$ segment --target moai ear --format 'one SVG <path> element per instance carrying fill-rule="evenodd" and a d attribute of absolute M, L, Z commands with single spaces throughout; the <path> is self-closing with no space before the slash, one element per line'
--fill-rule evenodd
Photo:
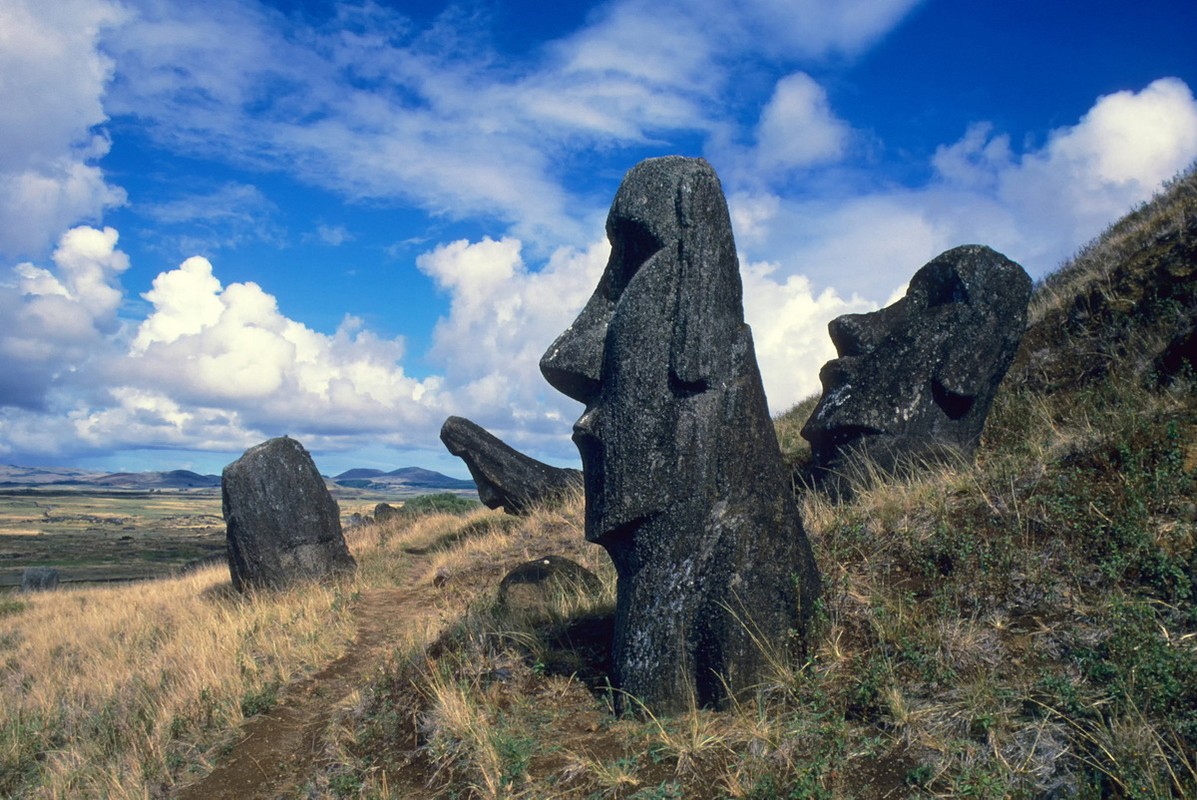
<path fill-rule="evenodd" d="M 742 288 L 729 214 L 718 178 L 705 161 L 699 161 L 700 167 L 687 174 L 677 187 L 676 206 L 681 231 L 678 244 L 678 287 L 670 354 L 670 380 L 677 394 L 694 394 L 709 389 L 713 376 L 728 373 L 733 351 L 743 334 Z"/>

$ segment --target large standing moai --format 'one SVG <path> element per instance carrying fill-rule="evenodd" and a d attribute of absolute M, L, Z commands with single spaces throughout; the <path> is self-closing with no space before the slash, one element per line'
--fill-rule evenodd
<path fill-rule="evenodd" d="M 874 313 L 844 315 L 830 322 L 829 331 L 839 357 L 825 364 L 820 373 L 824 393 L 801 433 L 811 443 L 817 481 L 825 480 L 835 487 L 856 458 L 864 455 L 885 472 L 928 461 L 966 461 L 972 459 L 997 389 L 1016 352 L 1025 328 L 1031 281 L 1021 266 L 985 246 L 967 245 L 948 250 L 924 266 L 912 277 L 905 297 Z"/>
<path fill-rule="evenodd" d="M 222 512 L 227 525 L 227 551 L 233 585 L 239 592 L 251 588 L 279 588 L 299 579 L 319 578 L 356 569 L 356 564 L 347 547 L 342 532 L 339 510 L 309 454 L 297 440 L 281 436 L 250 448 L 239 459 L 225 467 L 222 473 Z"/>
<path fill-rule="evenodd" d="M 442 426 L 440 437 L 450 453 L 463 459 L 475 483 L 482 503 L 492 509 L 502 506 L 508 514 L 520 514 L 538 505 L 560 499 L 581 487 L 582 475 L 578 470 L 553 467 L 521 453 L 470 420 L 451 415 Z"/>
<path fill-rule="evenodd" d="M 572 436 L 582 457 L 586 500 L 586 538 L 608 549 L 618 575 L 613 661 L 616 685 L 658 713 L 685 710 L 692 703 L 717 707 L 766 680 L 770 667 L 762 648 L 793 657 L 804 644 L 807 623 L 820 590 L 820 578 L 784 472 L 755 357 L 750 328 L 744 323 L 738 262 L 726 204 L 718 178 L 705 160 L 669 157 L 641 162 L 626 175 L 609 213 L 606 230 L 613 250 L 597 289 L 576 320 L 545 353 L 540 368 L 552 386 L 587 405 Z"/>

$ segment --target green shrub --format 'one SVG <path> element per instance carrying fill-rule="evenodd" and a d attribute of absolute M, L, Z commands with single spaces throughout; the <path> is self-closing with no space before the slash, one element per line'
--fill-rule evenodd
<path fill-rule="evenodd" d="M 406 515 L 419 515 L 437 513 L 464 514 L 479 508 L 480 502 L 451 493 L 432 494 L 420 495 L 405 500 L 399 512 Z"/>

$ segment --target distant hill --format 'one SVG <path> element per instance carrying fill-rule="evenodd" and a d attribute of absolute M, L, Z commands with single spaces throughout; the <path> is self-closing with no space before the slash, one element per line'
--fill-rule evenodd
<path fill-rule="evenodd" d="M 201 474 L 187 470 L 175 470 L 159 472 L 125 472 L 111 473 L 63 467 L 24 467 L 13 465 L 0 465 L 0 488 L 55 488 L 147 490 L 215 489 L 220 487 L 220 475 Z M 362 468 L 350 469 L 330 479 L 330 486 L 406 494 L 436 491 L 476 491 L 473 481 L 456 479 L 431 470 L 415 467 L 406 467 L 387 472 L 376 469 Z"/>
<path fill-rule="evenodd" d="M 123 473 L 116 473 L 104 475 L 93 482 L 97 485 L 119 488 L 144 489 L 148 488 L 169 489 L 204 488 L 219 488 L 221 481 L 218 475 L 203 475 L 187 470 L 174 470 L 165 472 Z"/>
<path fill-rule="evenodd" d="M 451 478 L 438 472 L 417 467 L 406 467 L 387 472 L 376 469 L 359 468 L 349 470 L 333 477 L 335 484 L 350 488 L 387 491 L 433 490 L 444 491 L 475 491 L 474 481 Z"/>
<path fill-rule="evenodd" d="M 220 488 L 220 477 L 216 475 L 203 475 L 187 470 L 174 470 L 162 472 L 110 473 L 72 468 L 53 467 L 39 468 L 2 465 L 0 469 L 0 487 L 41 487 L 126 489 L 131 490 L 168 489 L 201 489 Z"/>
<path fill-rule="evenodd" d="M 386 475 L 384 471 L 378 469 L 360 468 L 355 468 L 344 472 L 334 477 L 334 481 L 341 482 L 347 480 L 371 480 Z"/>

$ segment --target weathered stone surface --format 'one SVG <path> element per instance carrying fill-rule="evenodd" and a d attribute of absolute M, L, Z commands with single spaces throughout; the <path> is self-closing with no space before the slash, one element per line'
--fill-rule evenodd
<path fill-rule="evenodd" d="M 20 591 L 24 593 L 40 591 L 51 591 L 58 587 L 60 578 L 58 569 L 47 567 L 28 567 L 23 570 Z"/>
<path fill-rule="evenodd" d="M 517 451 L 478 425 L 464 418 L 451 416 L 443 424 L 440 436 L 449 451 L 464 460 L 477 487 L 479 497 L 486 506 L 493 509 L 502 506 L 508 514 L 520 514 L 539 504 L 552 501 L 582 486 L 582 473 L 577 470 L 556 468 L 531 458 Z"/>
<path fill-rule="evenodd" d="M 801 649 L 807 621 L 820 590 L 820 578 L 789 488 L 756 363 L 751 333 L 743 318 L 741 281 L 728 212 L 718 178 L 705 160 L 669 157 L 641 162 L 626 175 L 606 220 L 612 253 L 596 291 L 582 312 L 542 357 L 541 370 L 552 386 L 587 405 L 573 435 L 582 457 L 586 497 L 586 538 L 607 548 L 618 574 L 613 662 L 616 684 L 658 713 L 682 711 L 692 703 L 717 707 L 766 678 L 769 669 L 760 647 Z"/>
<path fill-rule="evenodd" d="M 252 588 L 280 588 L 299 579 L 321 578 L 337 572 L 352 571 L 356 565 L 347 548 L 342 532 L 338 507 L 308 453 L 299 442 L 288 437 L 279 437 L 250 448 L 236 461 L 225 467 L 222 474 L 222 508 L 227 527 L 228 558 L 233 585 L 240 591 Z"/>
<path fill-rule="evenodd" d="M 570 559 L 554 555 L 547 555 L 541 558 L 518 565 L 507 574 L 500 583 L 497 600 L 500 605 L 510 610 L 515 609 L 534 614 L 542 614 L 551 610 L 556 599 L 568 592 L 581 592 L 596 596 L 601 590 L 601 582 L 591 571 Z"/>
<path fill-rule="evenodd" d="M 924 266 L 912 278 L 905 296 L 890 306 L 872 313 L 843 315 L 828 326 L 839 357 L 821 368 L 823 395 L 801 433 L 811 444 L 817 477 L 835 484 L 838 476 L 851 471 L 852 461 L 864 454 L 885 472 L 928 461 L 971 460 L 997 389 L 1017 349 L 1025 328 L 1031 281 L 1021 266 L 985 246 L 967 245 L 948 250 Z"/>
<path fill-rule="evenodd" d="M 383 523 L 390 519 L 402 516 L 401 509 L 393 506 L 387 503 L 379 503 L 374 507 L 373 518 L 375 523 Z"/>

